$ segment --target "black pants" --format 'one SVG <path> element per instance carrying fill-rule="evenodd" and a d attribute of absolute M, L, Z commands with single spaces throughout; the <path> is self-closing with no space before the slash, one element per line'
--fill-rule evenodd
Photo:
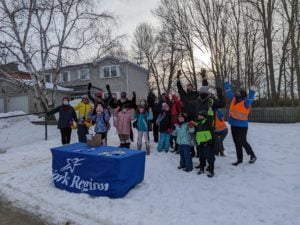
<path fill-rule="evenodd" d="M 237 127 L 231 126 L 231 130 L 233 139 L 236 149 L 237 160 L 242 162 L 243 160 L 243 148 L 245 148 L 247 154 L 251 156 L 255 156 L 255 155 L 250 145 L 247 141 L 247 135 L 248 127 Z"/>
<path fill-rule="evenodd" d="M 200 169 L 203 171 L 206 165 L 206 160 L 208 163 L 208 171 L 214 172 L 214 167 L 215 155 L 213 149 L 213 147 L 211 143 L 206 143 L 197 146 L 197 152 L 200 162 Z"/>
<path fill-rule="evenodd" d="M 214 138 L 214 151 L 216 155 L 217 155 L 222 152 L 224 151 L 224 147 L 223 142 L 226 137 L 228 133 L 228 130 L 227 132 L 219 133 L 215 133 Z"/>
<path fill-rule="evenodd" d="M 153 131 L 154 141 L 156 144 L 159 140 L 159 126 L 156 125 L 156 123 L 153 123 Z"/>
<path fill-rule="evenodd" d="M 66 128 L 62 128 L 60 129 L 61 135 L 61 141 L 63 145 L 71 143 L 70 142 L 72 129 L 68 127 Z"/>
<path fill-rule="evenodd" d="M 77 135 L 78 133 L 78 138 L 79 142 L 86 143 L 87 143 L 87 139 L 86 136 L 88 133 L 89 128 L 87 127 L 83 124 L 78 124 Z"/>

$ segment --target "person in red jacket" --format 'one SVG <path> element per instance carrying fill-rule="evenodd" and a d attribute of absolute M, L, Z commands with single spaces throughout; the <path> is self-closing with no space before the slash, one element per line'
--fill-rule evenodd
<path fill-rule="evenodd" d="M 178 115 L 182 112 L 182 105 L 179 99 L 176 95 L 174 91 L 172 89 L 170 92 L 170 96 L 166 96 L 166 101 L 169 106 L 170 106 L 171 116 L 171 124 L 173 128 L 177 122 Z M 174 150 L 170 152 L 178 153 L 178 146 L 176 142 L 176 137 L 175 137 L 172 135 L 170 139 L 170 145 Z M 174 144 L 175 142 L 175 146 Z"/>

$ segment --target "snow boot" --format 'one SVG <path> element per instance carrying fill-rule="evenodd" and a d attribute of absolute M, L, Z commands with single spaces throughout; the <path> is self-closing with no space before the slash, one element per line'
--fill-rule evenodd
<path fill-rule="evenodd" d="M 200 167 L 200 163 L 199 165 L 194 167 L 194 168 L 199 169 Z"/>
<path fill-rule="evenodd" d="M 224 151 L 221 151 L 220 154 L 221 157 L 225 157 Z"/>
<path fill-rule="evenodd" d="M 212 178 L 214 176 L 214 172 L 213 171 L 209 171 L 207 175 L 207 177 Z"/>
<path fill-rule="evenodd" d="M 249 162 L 250 164 L 254 164 L 257 159 L 256 156 L 251 156 Z"/>
<path fill-rule="evenodd" d="M 204 169 L 200 169 L 197 174 L 200 175 L 204 173 Z"/>
<path fill-rule="evenodd" d="M 150 146 L 146 146 L 146 154 L 149 155 L 150 155 Z"/>
<path fill-rule="evenodd" d="M 180 169 L 184 169 L 185 167 L 178 166 L 177 168 Z"/>
<path fill-rule="evenodd" d="M 141 150 L 142 147 L 143 146 L 138 144 L 137 147 L 138 150 Z"/>
<path fill-rule="evenodd" d="M 238 161 L 234 163 L 232 163 L 233 166 L 237 166 L 242 163 L 242 161 Z"/>
<path fill-rule="evenodd" d="M 184 168 L 183 167 L 183 171 L 186 172 L 190 172 L 193 171 L 185 168 Z"/>

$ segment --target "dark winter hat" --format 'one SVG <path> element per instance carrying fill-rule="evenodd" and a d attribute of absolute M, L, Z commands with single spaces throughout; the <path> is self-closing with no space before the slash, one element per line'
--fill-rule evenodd
<path fill-rule="evenodd" d="M 207 111 L 202 110 L 198 112 L 198 115 L 203 115 L 201 116 L 207 117 L 208 115 Z"/>
<path fill-rule="evenodd" d="M 127 95 L 126 92 L 121 92 L 121 96 L 122 98 L 126 98 Z"/>
<path fill-rule="evenodd" d="M 247 91 L 246 93 L 245 89 L 240 89 L 239 92 L 242 98 L 246 98 L 247 96 Z"/>
<path fill-rule="evenodd" d="M 186 114 L 184 113 L 179 113 L 177 117 L 179 118 L 180 117 L 184 117 L 182 118 L 186 119 Z"/>
<path fill-rule="evenodd" d="M 202 86 L 199 90 L 200 95 L 202 93 L 208 94 L 209 92 L 209 87 L 207 86 Z"/>

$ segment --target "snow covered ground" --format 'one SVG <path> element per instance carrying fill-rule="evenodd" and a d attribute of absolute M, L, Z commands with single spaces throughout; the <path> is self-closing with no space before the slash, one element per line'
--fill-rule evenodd
<path fill-rule="evenodd" d="M 7 149 L 7 153 L 0 155 L 0 196 L 9 199 L 15 207 L 19 207 L 42 218 L 52 224 L 64 224 L 68 221 L 72 224 L 92 225 L 96 224 L 115 225 L 175 225 L 179 224 L 192 225 L 199 224 L 212 225 L 216 224 L 229 225 L 300 225 L 300 142 L 299 138 L 300 130 L 300 124 L 250 124 L 249 139 L 259 159 L 253 166 L 246 162 L 240 166 L 234 167 L 229 164 L 236 160 L 231 135 L 225 140 L 226 158 L 217 158 L 216 163 L 215 177 L 210 179 L 203 175 L 197 175 L 195 170 L 191 173 L 186 173 L 177 169 L 180 156 L 170 153 L 156 153 L 155 144 L 152 144 L 152 153 L 146 160 L 145 181 L 130 191 L 124 199 L 92 198 L 85 194 L 74 194 L 59 190 L 53 186 L 51 178 L 51 156 L 49 148 L 60 145 L 59 134 L 55 126 L 49 127 L 49 141 L 43 141 L 44 135 L 43 126 L 32 125 L 29 121 L 29 117 L 8 121 L 0 120 L 0 144 Z M 114 128 L 109 134 L 109 145 L 119 145 Z M 73 131 L 72 141 L 76 143 L 77 137 Z M 199 164 L 194 158 L 194 165 Z"/>

